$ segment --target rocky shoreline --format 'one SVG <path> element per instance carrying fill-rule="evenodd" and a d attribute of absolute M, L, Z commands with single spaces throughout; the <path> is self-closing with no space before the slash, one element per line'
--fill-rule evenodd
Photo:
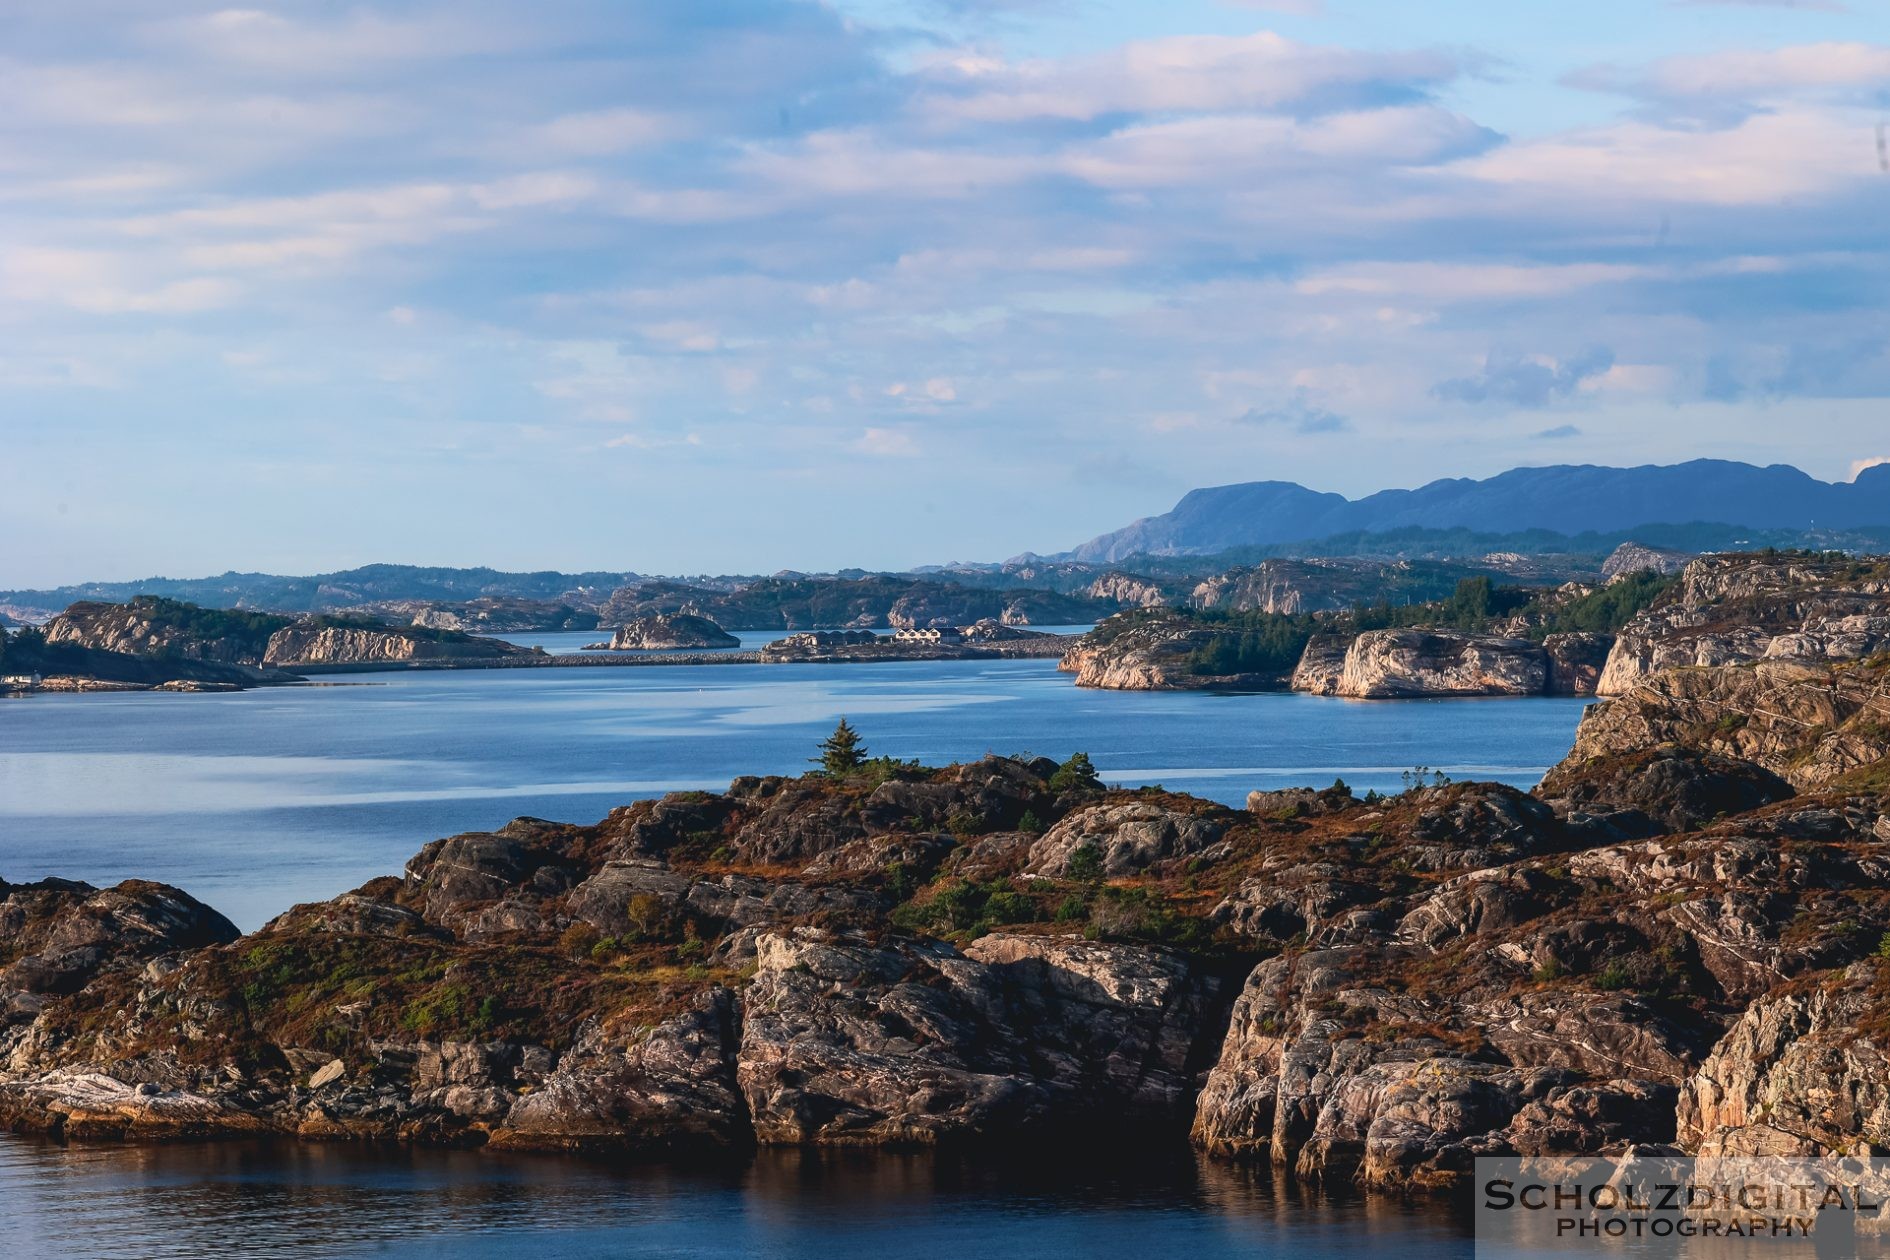
<path fill-rule="evenodd" d="M 105 891 L 60 880 L 0 886 L 0 1125 L 75 1139 L 140 1140 L 259 1135 L 669 1156 L 763 1145 L 898 1148 L 1185 1137 L 1212 1156 L 1268 1161 L 1311 1183 L 1429 1192 L 1460 1185 L 1479 1155 L 1647 1152 L 1853 1154 L 1890 1146 L 1890 655 L 1772 659 L 1665 670 L 1588 710 L 1571 753 L 1535 790 L 1427 780 L 1394 797 L 1357 796 L 1345 786 L 1252 793 L 1242 811 L 1163 789 L 1106 789 L 1080 754 L 1065 762 L 1001 757 L 937 768 L 863 756 L 846 731 L 827 744 L 822 774 L 738 778 L 725 792 L 685 792 L 628 805 L 587 827 L 528 819 L 427 844 L 399 874 L 287 912 L 248 936 L 180 890 L 133 880 Z M 1757 558 L 1722 577 L 1742 599 L 1779 580 L 1790 587 L 1703 623 L 1743 644 L 1776 627 L 1734 619 L 1872 594 L 1876 568 L 1776 571 Z"/>
<path fill-rule="evenodd" d="M 1059 664 L 1080 686 L 1132 690 L 1247 688 L 1361 699 L 1527 695 L 1622 696 L 1667 671 L 1772 662 L 1826 663 L 1862 660 L 1890 648 L 1890 562 L 1831 553 L 1755 553 L 1703 557 L 1689 561 L 1655 600 L 1610 631 L 1552 630 L 1559 605 L 1606 595 L 1607 590 L 1576 587 L 1534 597 L 1534 607 L 1511 617 L 1488 616 L 1484 630 L 1425 624 L 1357 629 L 1354 614 L 1313 614 L 1290 656 L 1263 670 L 1235 673 L 1214 667 L 1217 651 L 1252 631 L 1173 609 L 1119 615 L 1076 642 Z M 1640 550 L 1622 560 L 1673 569 L 1678 558 Z"/>

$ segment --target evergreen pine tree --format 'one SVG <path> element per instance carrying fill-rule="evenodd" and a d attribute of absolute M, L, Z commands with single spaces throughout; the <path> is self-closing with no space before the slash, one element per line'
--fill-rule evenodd
<path fill-rule="evenodd" d="M 868 754 L 857 732 L 842 716 L 834 732 L 820 746 L 821 755 L 816 760 L 826 775 L 833 777 L 842 777 L 860 769 Z"/>

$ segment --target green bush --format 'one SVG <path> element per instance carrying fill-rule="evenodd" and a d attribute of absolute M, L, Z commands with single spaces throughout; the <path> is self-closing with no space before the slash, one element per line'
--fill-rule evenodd
<path fill-rule="evenodd" d="M 1068 877 L 1079 882 L 1096 883 L 1101 881 L 1105 873 L 1102 852 L 1095 844 L 1086 842 L 1071 850 L 1066 861 L 1065 870 Z"/>
<path fill-rule="evenodd" d="M 1060 793 L 1073 790 L 1099 790 L 1103 785 L 1089 756 L 1083 752 L 1076 752 L 1053 772 L 1046 784 L 1054 792 Z"/>

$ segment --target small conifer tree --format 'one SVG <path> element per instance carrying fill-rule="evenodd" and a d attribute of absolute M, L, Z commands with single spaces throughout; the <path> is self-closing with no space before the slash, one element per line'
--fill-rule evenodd
<path fill-rule="evenodd" d="M 820 744 L 820 756 L 815 760 L 829 777 L 843 777 L 860 769 L 866 760 L 867 752 L 857 731 L 842 716 L 833 734 Z"/>

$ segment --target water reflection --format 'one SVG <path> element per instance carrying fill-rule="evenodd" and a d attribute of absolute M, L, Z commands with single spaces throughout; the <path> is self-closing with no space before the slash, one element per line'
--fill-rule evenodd
<path fill-rule="evenodd" d="M 9 1254 L 88 1256 L 607 1255 L 863 1259 L 897 1255 L 1029 1258 L 1091 1255 L 1340 1257 L 1396 1251 L 1411 1260 L 1468 1254 L 1465 1225 L 1441 1205 L 1377 1197 L 1328 1197 L 1285 1180 L 1275 1169 L 1222 1165 L 1181 1149 L 1101 1159 L 1037 1155 L 967 1157 L 774 1151 L 725 1165 L 685 1168 L 560 1158 L 279 1143 L 233 1143 L 152 1147 L 69 1146 L 0 1136 L 0 1235 Z"/>

